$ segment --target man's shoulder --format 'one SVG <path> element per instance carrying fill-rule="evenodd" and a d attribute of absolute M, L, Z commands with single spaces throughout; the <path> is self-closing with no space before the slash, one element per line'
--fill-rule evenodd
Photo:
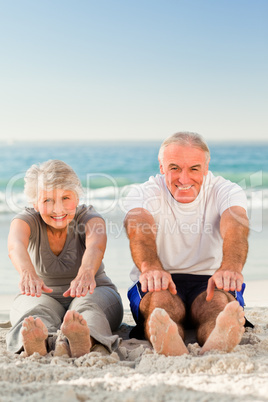
<path fill-rule="evenodd" d="M 164 178 L 163 176 L 158 174 L 158 175 L 150 177 L 146 182 L 139 184 L 131 185 L 127 194 L 122 200 L 122 205 L 126 214 L 130 209 L 140 208 L 147 209 L 149 212 L 154 213 L 156 209 L 159 210 L 159 203 L 162 196 L 167 191 L 166 188 Z"/>
<path fill-rule="evenodd" d="M 218 210 L 220 211 L 220 216 L 224 210 L 232 206 L 240 206 L 247 210 L 247 198 L 245 192 L 240 185 L 229 180 L 221 176 L 215 176 L 211 173 L 208 178 L 207 184 L 207 188 L 210 192 L 210 196 L 216 201 Z"/>
<path fill-rule="evenodd" d="M 137 193 L 137 191 L 141 191 L 145 193 L 152 192 L 158 193 L 159 194 L 166 191 L 165 181 L 163 175 L 158 174 L 154 176 L 150 176 L 148 180 L 145 182 L 137 184 L 134 184 L 129 187 L 129 190 L 128 195 Z"/>
<path fill-rule="evenodd" d="M 217 191 L 222 188 L 231 188 L 235 186 L 237 186 L 237 184 L 227 179 L 220 175 L 214 175 L 210 170 L 207 175 L 205 180 L 205 184 L 206 190 L 211 189 L 209 190 Z"/>
<path fill-rule="evenodd" d="M 242 189 L 237 183 L 230 181 L 232 180 L 227 179 L 222 176 L 216 176 L 210 171 L 209 170 L 208 175 L 207 185 L 215 191 L 217 192 L 222 190 L 224 189 L 228 191 L 230 191 L 234 189 L 238 189 L 242 190 Z"/>

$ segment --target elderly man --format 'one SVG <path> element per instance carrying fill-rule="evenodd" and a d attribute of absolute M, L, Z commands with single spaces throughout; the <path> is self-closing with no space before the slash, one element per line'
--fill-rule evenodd
<path fill-rule="evenodd" d="M 200 135 L 186 132 L 175 134 L 164 141 L 159 150 L 160 175 L 151 178 L 146 183 L 133 187 L 125 201 L 126 212 L 125 227 L 130 243 L 130 248 L 135 265 L 131 273 L 131 278 L 134 282 L 128 293 L 131 309 L 138 328 L 143 328 L 145 336 L 151 343 L 155 351 L 160 354 L 178 356 L 189 352 L 183 341 L 185 329 L 190 326 L 196 328 L 196 335 L 201 348 L 201 354 L 213 349 L 229 352 L 239 343 L 244 332 L 245 323 L 242 292 L 243 284 L 242 269 L 246 260 L 248 248 L 248 220 L 246 211 L 247 203 L 246 196 L 239 186 L 221 177 L 215 177 L 209 170 L 210 153 L 207 145 Z"/>

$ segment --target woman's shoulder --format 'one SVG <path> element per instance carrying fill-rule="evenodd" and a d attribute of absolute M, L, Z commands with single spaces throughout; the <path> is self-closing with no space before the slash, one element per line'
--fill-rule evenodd
<path fill-rule="evenodd" d="M 39 212 L 35 211 L 35 209 L 26 207 L 26 208 L 15 216 L 12 221 L 16 219 L 23 221 L 30 227 L 30 233 L 31 231 L 30 239 L 36 238 L 38 232 L 39 234 L 41 230 L 42 220 L 40 216 Z"/>
<path fill-rule="evenodd" d="M 82 204 L 77 207 L 76 215 L 75 218 L 78 223 L 85 223 L 89 220 L 95 217 L 101 218 L 103 219 L 101 215 L 96 211 L 92 205 L 86 206 L 88 205 Z"/>
<path fill-rule="evenodd" d="M 28 223 L 35 222 L 40 222 L 40 214 L 33 208 L 25 207 L 25 209 L 16 215 L 13 219 L 20 219 Z"/>

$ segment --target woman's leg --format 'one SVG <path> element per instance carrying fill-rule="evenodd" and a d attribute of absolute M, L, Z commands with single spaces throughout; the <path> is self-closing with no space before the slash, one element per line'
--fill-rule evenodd
<path fill-rule="evenodd" d="M 7 336 L 7 350 L 16 353 L 23 350 L 23 346 L 21 330 L 24 319 L 31 316 L 35 319 L 40 318 L 48 331 L 48 335 L 55 334 L 61 325 L 62 319 L 66 311 L 66 309 L 57 301 L 50 296 L 42 293 L 41 297 L 34 297 L 23 295 L 18 295 L 15 299 L 11 308 L 10 319 L 12 327 Z"/>
<path fill-rule="evenodd" d="M 112 332 L 116 330 L 122 322 L 123 314 L 123 307 L 120 295 L 113 289 L 107 286 L 97 286 L 92 294 L 88 293 L 85 297 L 75 298 L 71 303 L 68 310 L 74 310 L 84 318 L 90 331 L 90 336 L 98 343 L 100 343 L 106 347 L 110 352 L 118 347 L 119 339 L 118 335 L 113 335 Z"/>

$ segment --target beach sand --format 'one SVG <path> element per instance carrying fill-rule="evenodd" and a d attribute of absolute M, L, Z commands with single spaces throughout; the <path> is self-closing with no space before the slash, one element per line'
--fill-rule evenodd
<path fill-rule="evenodd" d="M 255 329 L 247 329 L 240 344 L 231 353 L 209 352 L 203 356 L 199 355 L 200 348 L 191 333 L 187 334 L 187 343 L 190 354 L 179 357 L 168 357 L 156 355 L 151 349 L 147 341 L 128 340 L 128 333 L 134 323 L 125 296 L 123 300 L 125 309 L 124 322 L 119 331 L 122 341 L 117 353 L 107 354 L 103 348 L 77 359 L 48 355 L 42 358 L 37 354 L 26 358 L 6 352 L 5 337 L 8 330 L 6 323 L 2 322 L 0 332 L 0 377 L 1 384 L 0 401 L 65 401 L 137 401 L 204 401 L 268 401 L 268 281 L 248 282 L 246 293 L 247 305 L 245 309 L 247 318 L 255 325 Z M 1 317 L 6 317 L 13 296 L 1 296 Z"/>

